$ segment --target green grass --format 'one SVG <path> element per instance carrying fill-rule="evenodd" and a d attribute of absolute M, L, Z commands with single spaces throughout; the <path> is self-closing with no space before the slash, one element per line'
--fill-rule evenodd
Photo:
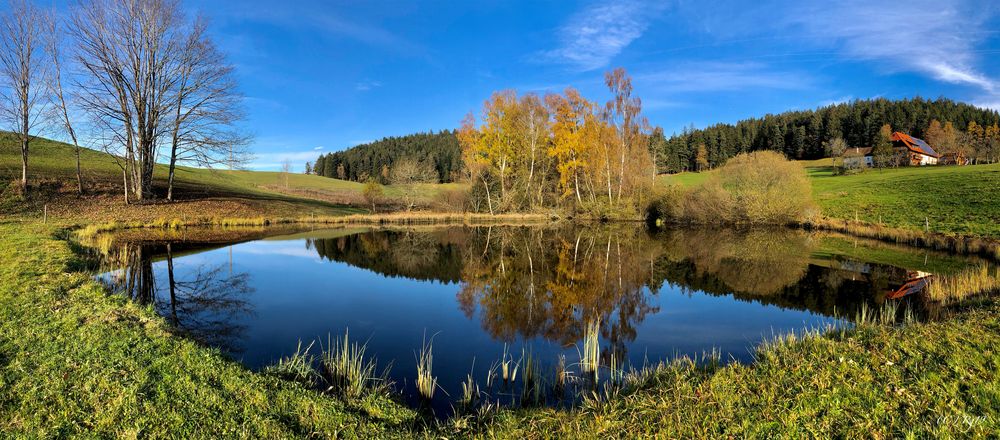
<path fill-rule="evenodd" d="M 925 229 L 925 218 L 933 232 L 1000 238 L 1000 164 L 961 166 L 908 167 L 880 170 L 871 170 L 849 175 L 834 175 L 829 159 L 800 162 L 805 166 L 813 188 L 814 199 L 826 217 L 854 220 L 908 229 Z M 699 173 L 683 173 L 660 176 L 659 181 L 663 184 L 678 184 L 686 187 L 701 185 L 714 171 Z"/>
<path fill-rule="evenodd" d="M 966 166 L 905 167 L 896 169 L 870 170 L 857 174 L 834 176 L 830 167 L 814 167 L 809 169 L 815 199 L 826 216 L 845 219 L 854 219 L 856 214 L 859 220 L 874 223 L 881 222 L 889 226 L 922 230 L 928 220 L 931 231 L 1000 238 L 1000 164 Z"/>

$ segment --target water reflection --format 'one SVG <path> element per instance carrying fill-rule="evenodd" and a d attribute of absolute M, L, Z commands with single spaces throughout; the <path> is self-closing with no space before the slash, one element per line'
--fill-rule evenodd
<path fill-rule="evenodd" d="M 875 307 L 892 298 L 912 296 L 927 275 L 968 264 L 960 258 L 794 230 L 676 230 L 651 233 L 637 225 L 566 225 L 543 227 L 451 227 L 363 231 L 333 230 L 303 232 L 219 248 L 219 241 L 207 238 L 199 245 L 194 231 L 180 240 L 122 240 L 111 250 L 113 270 L 100 276 L 111 288 L 155 309 L 184 334 L 234 355 L 251 368 L 260 368 L 293 351 L 297 343 L 344 332 L 345 328 L 369 343 L 369 352 L 384 362 L 394 361 L 393 380 L 412 388 L 415 349 L 419 348 L 422 334 L 435 334 L 435 373 L 446 392 L 456 396 L 473 363 L 480 381 L 490 363 L 507 353 L 531 352 L 551 367 L 562 356 L 570 368 L 579 364 L 589 326 L 599 323 L 597 355 L 605 364 L 612 358 L 634 364 L 718 349 L 724 360 L 750 360 L 753 346 L 770 334 L 839 322 L 835 316 L 853 317 L 862 307 Z"/>
<path fill-rule="evenodd" d="M 107 273 L 101 279 L 108 290 L 122 294 L 141 304 L 153 306 L 161 316 L 165 317 L 177 332 L 205 344 L 218 347 L 227 352 L 237 353 L 243 350 L 242 337 L 246 329 L 244 316 L 252 314 L 253 308 L 246 295 L 254 291 L 249 282 L 249 273 L 233 273 L 225 263 L 210 265 L 202 264 L 189 267 L 182 271 L 175 271 L 174 261 L 176 244 L 143 244 L 133 243 L 119 246 L 109 264 L 122 265 L 121 269 Z M 153 265 L 158 261 L 165 261 L 165 269 L 158 274 Z"/>

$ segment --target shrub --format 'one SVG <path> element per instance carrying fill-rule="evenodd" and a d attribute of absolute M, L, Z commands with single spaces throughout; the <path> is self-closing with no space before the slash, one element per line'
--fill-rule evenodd
<path fill-rule="evenodd" d="M 798 164 L 788 160 L 779 153 L 768 151 L 738 154 L 717 171 L 701 186 L 685 194 L 674 211 L 675 219 L 696 223 L 784 224 L 808 220 L 814 213 L 810 184 L 803 168 Z"/>
<path fill-rule="evenodd" d="M 455 189 L 443 189 L 438 192 L 435 198 L 435 204 L 440 210 L 448 212 L 464 212 L 468 205 L 469 197 L 469 193 L 467 190 Z"/>

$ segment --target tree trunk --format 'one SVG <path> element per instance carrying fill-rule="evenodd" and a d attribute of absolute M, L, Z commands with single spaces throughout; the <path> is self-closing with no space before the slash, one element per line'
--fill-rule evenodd
<path fill-rule="evenodd" d="M 28 140 L 26 136 L 22 136 L 21 142 L 22 162 L 22 175 L 20 185 L 21 185 L 22 193 L 27 193 L 27 181 L 28 159 L 28 152 L 29 144 Z"/>
<path fill-rule="evenodd" d="M 489 186 L 485 178 L 482 178 L 483 183 L 487 193 L 487 197 L 488 207 L 491 215 L 494 215 L 489 188 Z"/>
<path fill-rule="evenodd" d="M 168 185 L 167 194 L 167 200 L 172 203 L 173 200 L 173 187 L 174 181 L 176 160 L 177 142 L 178 142 L 177 137 L 176 130 L 173 138 L 170 158 L 168 170 L 168 177 L 167 181 Z M 286 186 L 287 188 L 287 181 Z"/>
<path fill-rule="evenodd" d="M 78 183 L 78 192 L 81 196 L 84 192 L 82 174 L 81 166 L 80 153 L 80 148 L 76 140 L 75 141 L 75 134 L 73 137 L 76 150 L 76 163 Z"/>

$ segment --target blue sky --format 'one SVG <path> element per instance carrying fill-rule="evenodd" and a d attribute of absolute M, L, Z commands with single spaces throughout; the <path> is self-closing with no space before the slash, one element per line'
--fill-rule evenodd
<path fill-rule="evenodd" d="M 418 2 L 248 0 L 244 1 L 188 1 L 185 7 L 210 17 L 215 38 L 236 65 L 249 112 L 248 126 L 256 135 L 254 169 L 276 169 L 286 157 L 299 166 L 318 155 L 387 136 L 457 127 L 465 113 L 478 109 L 492 91 L 511 88 L 542 93 L 572 85 L 594 100 L 608 99 L 602 81 L 604 71 L 621 66 L 631 74 L 649 120 L 670 133 L 692 124 L 698 127 L 793 109 L 805 109 L 852 99 L 876 97 L 942 96 L 1000 109 L 1000 5 L 989 0 L 881 1 L 623 1 L 619 2 L 509 1 L 434 1 Z"/>

